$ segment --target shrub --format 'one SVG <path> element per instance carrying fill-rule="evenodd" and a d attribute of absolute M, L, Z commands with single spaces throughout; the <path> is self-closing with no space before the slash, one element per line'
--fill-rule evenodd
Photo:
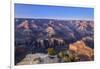
<path fill-rule="evenodd" d="M 54 48 L 48 48 L 47 50 L 49 55 L 56 55 L 56 50 L 55 52 Z"/>
<path fill-rule="evenodd" d="M 68 50 L 63 50 L 65 51 L 61 51 L 58 53 L 58 57 L 64 61 L 65 62 L 73 62 L 78 60 L 77 54 L 73 53 L 72 52 Z"/>

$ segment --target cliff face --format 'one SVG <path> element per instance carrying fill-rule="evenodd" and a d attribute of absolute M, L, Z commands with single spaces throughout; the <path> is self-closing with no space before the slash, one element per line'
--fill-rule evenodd
<path fill-rule="evenodd" d="M 77 54 L 80 60 L 94 60 L 92 59 L 94 54 L 93 53 L 93 49 L 89 48 L 91 47 L 86 46 L 86 44 L 81 40 L 82 41 L 78 41 L 74 43 L 69 45 L 69 50 Z"/>
<path fill-rule="evenodd" d="M 24 21 L 16 27 L 19 28 L 23 27 L 25 29 L 29 29 L 29 24 L 27 20 Z"/>
<path fill-rule="evenodd" d="M 55 54 L 54 50 L 55 52 L 56 50 L 56 55 L 59 55 L 60 52 L 61 56 L 61 57 L 59 61 L 57 62 L 65 62 L 82 61 L 86 61 L 93 60 L 93 56 L 94 56 L 93 52 L 94 46 L 94 22 L 92 21 L 76 20 L 62 20 L 40 19 L 32 19 L 18 18 L 19 19 L 15 18 L 16 19 L 15 26 L 15 59 L 16 63 L 20 62 L 23 58 L 29 54 L 35 54 L 39 53 L 44 54 L 48 54 L 48 52 Z M 46 58 L 49 60 L 52 60 L 48 58 Z M 51 49 L 52 49 L 53 47 L 53 50 L 48 50 Z M 22 59 L 19 58 L 22 57 Z M 52 58 L 51 56 L 50 58 Z M 30 59 L 29 61 L 31 61 Z"/>

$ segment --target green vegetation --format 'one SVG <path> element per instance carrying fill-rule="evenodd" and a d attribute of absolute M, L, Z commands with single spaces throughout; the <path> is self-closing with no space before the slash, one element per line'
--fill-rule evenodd
<path fill-rule="evenodd" d="M 77 54 L 72 52 L 68 50 L 67 49 L 59 52 L 57 52 L 53 49 L 55 48 L 49 48 L 47 49 L 48 53 L 48 54 L 54 56 L 52 55 L 57 55 L 57 56 L 61 61 L 66 62 L 73 62 L 78 61 L 79 58 L 78 58 Z"/>
<path fill-rule="evenodd" d="M 62 51 L 58 53 L 58 57 L 64 61 L 65 62 L 74 62 L 78 60 L 77 54 L 73 53 L 72 52 L 68 50 L 63 50 L 65 51 Z"/>
<path fill-rule="evenodd" d="M 57 54 L 55 50 L 53 49 L 55 48 L 48 48 L 47 50 L 49 55 L 56 55 Z"/>

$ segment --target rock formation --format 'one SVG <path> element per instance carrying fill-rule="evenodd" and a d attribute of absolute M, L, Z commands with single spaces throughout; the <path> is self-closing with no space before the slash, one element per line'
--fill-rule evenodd
<path fill-rule="evenodd" d="M 92 60 L 92 58 L 94 54 L 93 53 L 93 49 L 89 48 L 91 47 L 86 46 L 86 44 L 81 40 L 82 41 L 78 41 L 74 43 L 69 45 L 69 50 L 74 52 L 75 53 L 79 56 L 80 60 Z M 82 57 L 82 58 L 81 59 L 81 57 Z"/>

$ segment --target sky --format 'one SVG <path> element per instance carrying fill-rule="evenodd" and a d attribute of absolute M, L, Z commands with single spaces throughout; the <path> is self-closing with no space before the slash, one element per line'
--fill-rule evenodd
<path fill-rule="evenodd" d="M 44 5 L 40 5 L 26 4 L 15 4 L 14 9 L 15 7 L 15 11 L 14 15 L 15 13 L 15 18 L 29 18 L 44 19 L 56 19 L 67 20 L 71 19 L 69 20 L 76 20 L 74 19 L 79 20 L 93 20 L 94 18 L 94 9 L 93 8 L 89 8 L 77 7 L 61 6 L 56 6 Z"/>

